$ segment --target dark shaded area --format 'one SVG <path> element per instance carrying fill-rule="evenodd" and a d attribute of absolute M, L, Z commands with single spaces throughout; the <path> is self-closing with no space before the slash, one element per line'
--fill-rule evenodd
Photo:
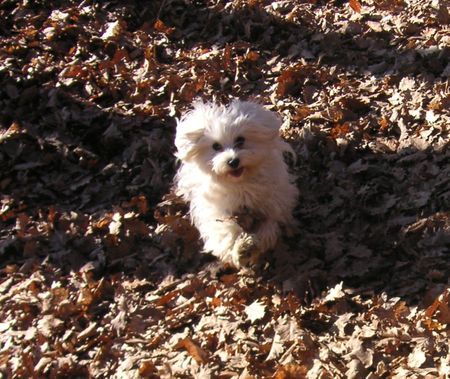
<path fill-rule="evenodd" d="M 299 231 L 295 238 L 287 239 L 279 254 L 272 257 L 273 269 L 268 270 L 282 281 L 284 287 L 295 289 L 308 298 L 319 296 L 320 292 L 335 285 L 341 281 L 367 296 L 384 292 L 391 296 L 421 303 L 425 291 L 441 291 L 447 286 L 450 238 L 449 230 L 450 188 L 450 155 L 447 147 L 438 152 L 432 149 L 422 151 L 412 148 L 406 148 L 395 153 L 377 153 L 372 150 L 341 149 L 324 134 L 309 132 L 297 148 L 302 159 L 297 169 L 301 198 L 297 211 Z"/>

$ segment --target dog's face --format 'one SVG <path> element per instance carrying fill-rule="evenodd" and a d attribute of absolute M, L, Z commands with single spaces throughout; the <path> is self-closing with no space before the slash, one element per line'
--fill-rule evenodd
<path fill-rule="evenodd" d="M 278 117 L 272 112 L 266 110 L 260 105 L 248 102 L 235 101 L 226 107 L 208 103 L 197 103 L 192 111 L 188 113 L 178 122 L 175 142 L 177 149 L 177 157 L 183 161 L 197 164 L 199 168 L 220 180 L 238 182 L 250 177 L 256 173 L 266 157 L 270 156 L 271 151 L 275 145 L 281 123 Z"/>

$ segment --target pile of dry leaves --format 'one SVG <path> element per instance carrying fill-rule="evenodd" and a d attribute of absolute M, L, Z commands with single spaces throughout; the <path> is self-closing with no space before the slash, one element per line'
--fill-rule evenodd
<path fill-rule="evenodd" d="M 446 378 L 450 376 L 449 326 L 450 322 L 450 85 L 450 13 L 445 0 L 267 1 L 216 0 L 94 1 L 87 0 L 23 1 L 6 0 L 0 7 L 0 377 L 234 378 Z M 283 134 L 299 155 L 293 168 L 301 194 L 295 214 L 300 226 L 296 235 L 281 241 L 274 252 L 267 253 L 260 267 L 236 271 L 204 254 L 184 205 L 169 192 L 177 163 L 173 159 L 175 119 L 197 98 L 225 101 L 234 97 L 258 100 L 284 117 Z"/>

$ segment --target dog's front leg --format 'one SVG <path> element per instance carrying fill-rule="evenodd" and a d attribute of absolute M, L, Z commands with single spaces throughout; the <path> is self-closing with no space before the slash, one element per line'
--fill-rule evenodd
<path fill-rule="evenodd" d="M 277 222 L 270 220 L 266 220 L 254 231 L 250 232 L 245 230 L 241 225 L 230 218 L 225 220 L 217 220 L 205 223 L 200 230 L 205 243 L 204 249 L 209 252 L 218 257 L 223 261 L 228 262 L 239 268 L 256 262 L 260 254 L 265 251 L 274 247 L 280 234 L 280 228 Z"/>
<path fill-rule="evenodd" d="M 273 248 L 276 244 L 280 233 L 280 227 L 277 221 L 269 220 L 265 220 L 254 233 L 243 232 L 239 234 L 233 247 L 232 256 L 233 262 L 237 268 L 239 267 L 253 263 L 257 261 L 261 253 Z"/>
<path fill-rule="evenodd" d="M 252 263 L 256 263 L 261 253 L 273 248 L 276 244 L 280 233 L 280 228 L 277 222 L 270 220 L 265 220 L 258 228 L 255 233 L 249 233 L 243 230 L 237 237 L 231 253 L 231 258 L 234 265 L 239 268 L 239 267 L 246 266 Z"/>
<path fill-rule="evenodd" d="M 250 231 L 246 229 L 237 236 L 232 252 L 232 259 L 235 266 L 239 267 L 251 264 L 252 263 L 256 263 L 259 257 L 262 253 L 275 247 L 281 231 L 279 223 L 271 219 L 265 219 L 264 221 L 258 220 L 262 223 L 258 225 L 255 224 L 256 228 Z"/>
<path fill-rule="evenodd" d="M 249 234 L 245 233 L 241 226 L 231 218 L 229 219 L 223 219 L 219 220 L 215 219 L 208 222 L 204 222 L 199 228 L 203 239 L 205 241 L 204 250 L 211 253 L 221 259 L 222 261 L 231 263 L 238 268 L 244 265 L 245 256 L 254 244 Z"/>
<path fill-rule="evenodd" d="M 231 252 L 231 256 L 233 264 L 238 268 L 249 265 L 250 263 L 254 263 L 257 259 L 261 252 L 256 240 L 255 235 L 242 231 L 238 236 L 234 244 L 233 248 Z"/>

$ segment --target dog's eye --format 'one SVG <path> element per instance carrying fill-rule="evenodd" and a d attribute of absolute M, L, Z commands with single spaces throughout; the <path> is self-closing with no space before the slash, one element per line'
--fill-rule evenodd
<path fill-rule="evenodd" d="M 241 136 L 240 136 L 235 139 L 235 147 L 240 148 L 242 148 L 245 142 L 245 138 Z"/>
<path fill-rule="evenodd" d="M 223 148 L 221 147 L 223 146 L 218 143 L 216 141 L 212 146 L 213 150 L 217 151 L 221 151 Z"/>

